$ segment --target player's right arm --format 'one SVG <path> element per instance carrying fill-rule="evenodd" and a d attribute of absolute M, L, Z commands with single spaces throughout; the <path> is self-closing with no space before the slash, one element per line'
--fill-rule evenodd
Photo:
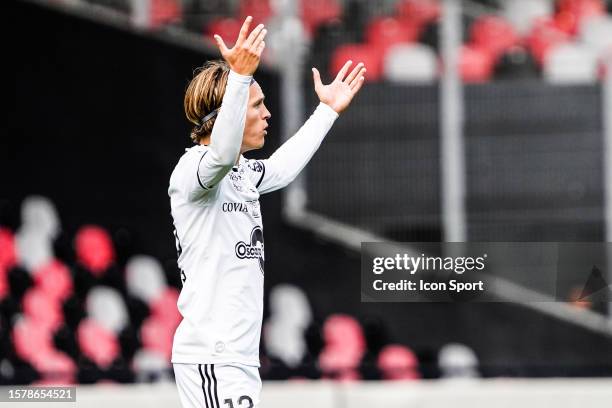
<path fill-rule="evenodd" d="M 252 17 L 250 16 L 245 19 L 235 44 L 233 48 L 228 48 L 220 36 L 215 34 L 216 42 L 223 57 L 231 69 L 221 107 L 212 131 L 209 148 L 200 159 L 198 167 L 198 177 L 200 186 L 207 190 L 214 187 L 227 173 L 237 161 L 239 155 L 244 130 L 250 83 L 259 63 L 261 54 L 265 47 L 264 39 L 267 32 L 262 24 L 259 25 L 248 34 Z"/>

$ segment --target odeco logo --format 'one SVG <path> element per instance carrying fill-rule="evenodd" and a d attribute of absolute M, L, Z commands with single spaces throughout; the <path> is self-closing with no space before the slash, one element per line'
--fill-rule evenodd
<path fill-rule="evenodd" d="M 262 229 L 258 225 L 252 229 L 250 239 L 250 243 L 246 243 L 243 241 L 238 242 L 235 247 L 235 251 L 236 255 L 239 259 L 259 259 L 259 264 L 262 274 L 264 273 L 264 242 L 263 233 Z"/>

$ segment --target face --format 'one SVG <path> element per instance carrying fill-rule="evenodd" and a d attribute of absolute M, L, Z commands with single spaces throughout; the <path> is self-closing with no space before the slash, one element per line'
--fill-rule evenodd
<path fill-rule="evenodd" d="M 268 125 L 267 121 L 271 116 L 264 103 L 264 95 L 261 88 L 257 82 L 253 82 L 250 86 L 249 91 L 249 98 L 246 116 L 245 126 L 241 149 L 241 153 L 261 148 L 264 144 Z"/>

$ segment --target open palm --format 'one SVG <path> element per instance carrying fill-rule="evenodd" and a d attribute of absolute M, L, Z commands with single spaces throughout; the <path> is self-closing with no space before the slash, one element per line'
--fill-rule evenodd
<path fill-rule="evenodd" d="M 313 73 L 313 78 L 316 92 L 321 102 L 326 104 L 339 114 L 348 107 L 354 97 L 360 89 L 364 81 L 364 75 L 366 71 L 363 63 L 357 64 L 353 70 L 347 75 L 348 71 L 353 62 L 348 60 L 338 73 L 334 81 L 327 85 L 324 85 L 321 80 L 319 71 L 315 68 L 312 69 Z"/>

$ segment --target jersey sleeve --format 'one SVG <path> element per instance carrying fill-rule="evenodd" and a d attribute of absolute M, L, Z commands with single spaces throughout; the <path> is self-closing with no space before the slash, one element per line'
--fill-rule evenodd
<path fill-rule="evenodd" d="M 221 107 L 213 128 L 209 148 L 204 151 L 198 161 L 197 168 L 192 169 L 197 180 L 197 186 L 205 191 L 213 189 L 234 165 L 239 155 L 244 129 L 249 93 L 249 86 L 253 77 L 238 74 L 230 71 Z"/>
<path fill-rule="evenodd" d="M 261 194 L 271 192 L 284 187 L 293 181 L 310 160 L 339 115 L 328 105 L 320 103 L 314 112 L 294 136 L 289 139 L 266 160 L 249 160 L 249 167 L 251 174 L 251 180 Z"/>

